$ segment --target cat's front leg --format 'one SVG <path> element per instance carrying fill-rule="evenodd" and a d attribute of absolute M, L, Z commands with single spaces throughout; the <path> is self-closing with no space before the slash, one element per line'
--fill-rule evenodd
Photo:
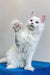
<path fill-rule="evenodd" d="M 34 71 L 34 67 L 31 66 L 32 56 L 29 55 L 26 60 L 26 64 L 24 68 L 24 69 Z"/>

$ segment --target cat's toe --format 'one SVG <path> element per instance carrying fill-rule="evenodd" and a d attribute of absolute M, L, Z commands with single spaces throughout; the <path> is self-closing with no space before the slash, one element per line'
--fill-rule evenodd
<path fill-rule="evenodd" d="M 11 65 L 9 65 L 5 68 L 10 69 L 15 68 Z"/>
<path fill-rule="evenodd" d="M 25 66 L 26 67 L 23 69 L 28 70 L 34 71 L 34 68 L 31 66 Z"/>

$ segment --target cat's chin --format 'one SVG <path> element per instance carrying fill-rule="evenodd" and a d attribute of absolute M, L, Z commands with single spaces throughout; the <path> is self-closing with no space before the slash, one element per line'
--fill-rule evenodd
<path fill-rule="evenodd" d="M 28 30 L 33 31 L 35 30 L 35 28 L 31 26 L 27 26 Z"/>

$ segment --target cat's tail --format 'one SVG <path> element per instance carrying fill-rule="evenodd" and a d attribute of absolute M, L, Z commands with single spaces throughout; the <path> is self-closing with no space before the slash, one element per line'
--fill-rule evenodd
<path fill-rule="evenodd" d="M 8 61 L 7 60 L 6 58 L 1 58 L 0 61 L 0 63 L 4 63 Z"/>

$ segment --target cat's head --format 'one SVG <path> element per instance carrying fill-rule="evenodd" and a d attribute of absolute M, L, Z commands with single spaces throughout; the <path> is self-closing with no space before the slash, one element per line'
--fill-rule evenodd
<path fill-rule="evenodd" d="M 35 29 L 39 29 L 40 30 L 41 29 L 42 31 L 44 27 L 45 15 L 43 15 L 40 17 L 38 17 L 34 16 L 34 12 L 31 13 L 31 17 L 27 22 L 27 24 L 26 24 L 29 30 L 34 31 Z"/>

